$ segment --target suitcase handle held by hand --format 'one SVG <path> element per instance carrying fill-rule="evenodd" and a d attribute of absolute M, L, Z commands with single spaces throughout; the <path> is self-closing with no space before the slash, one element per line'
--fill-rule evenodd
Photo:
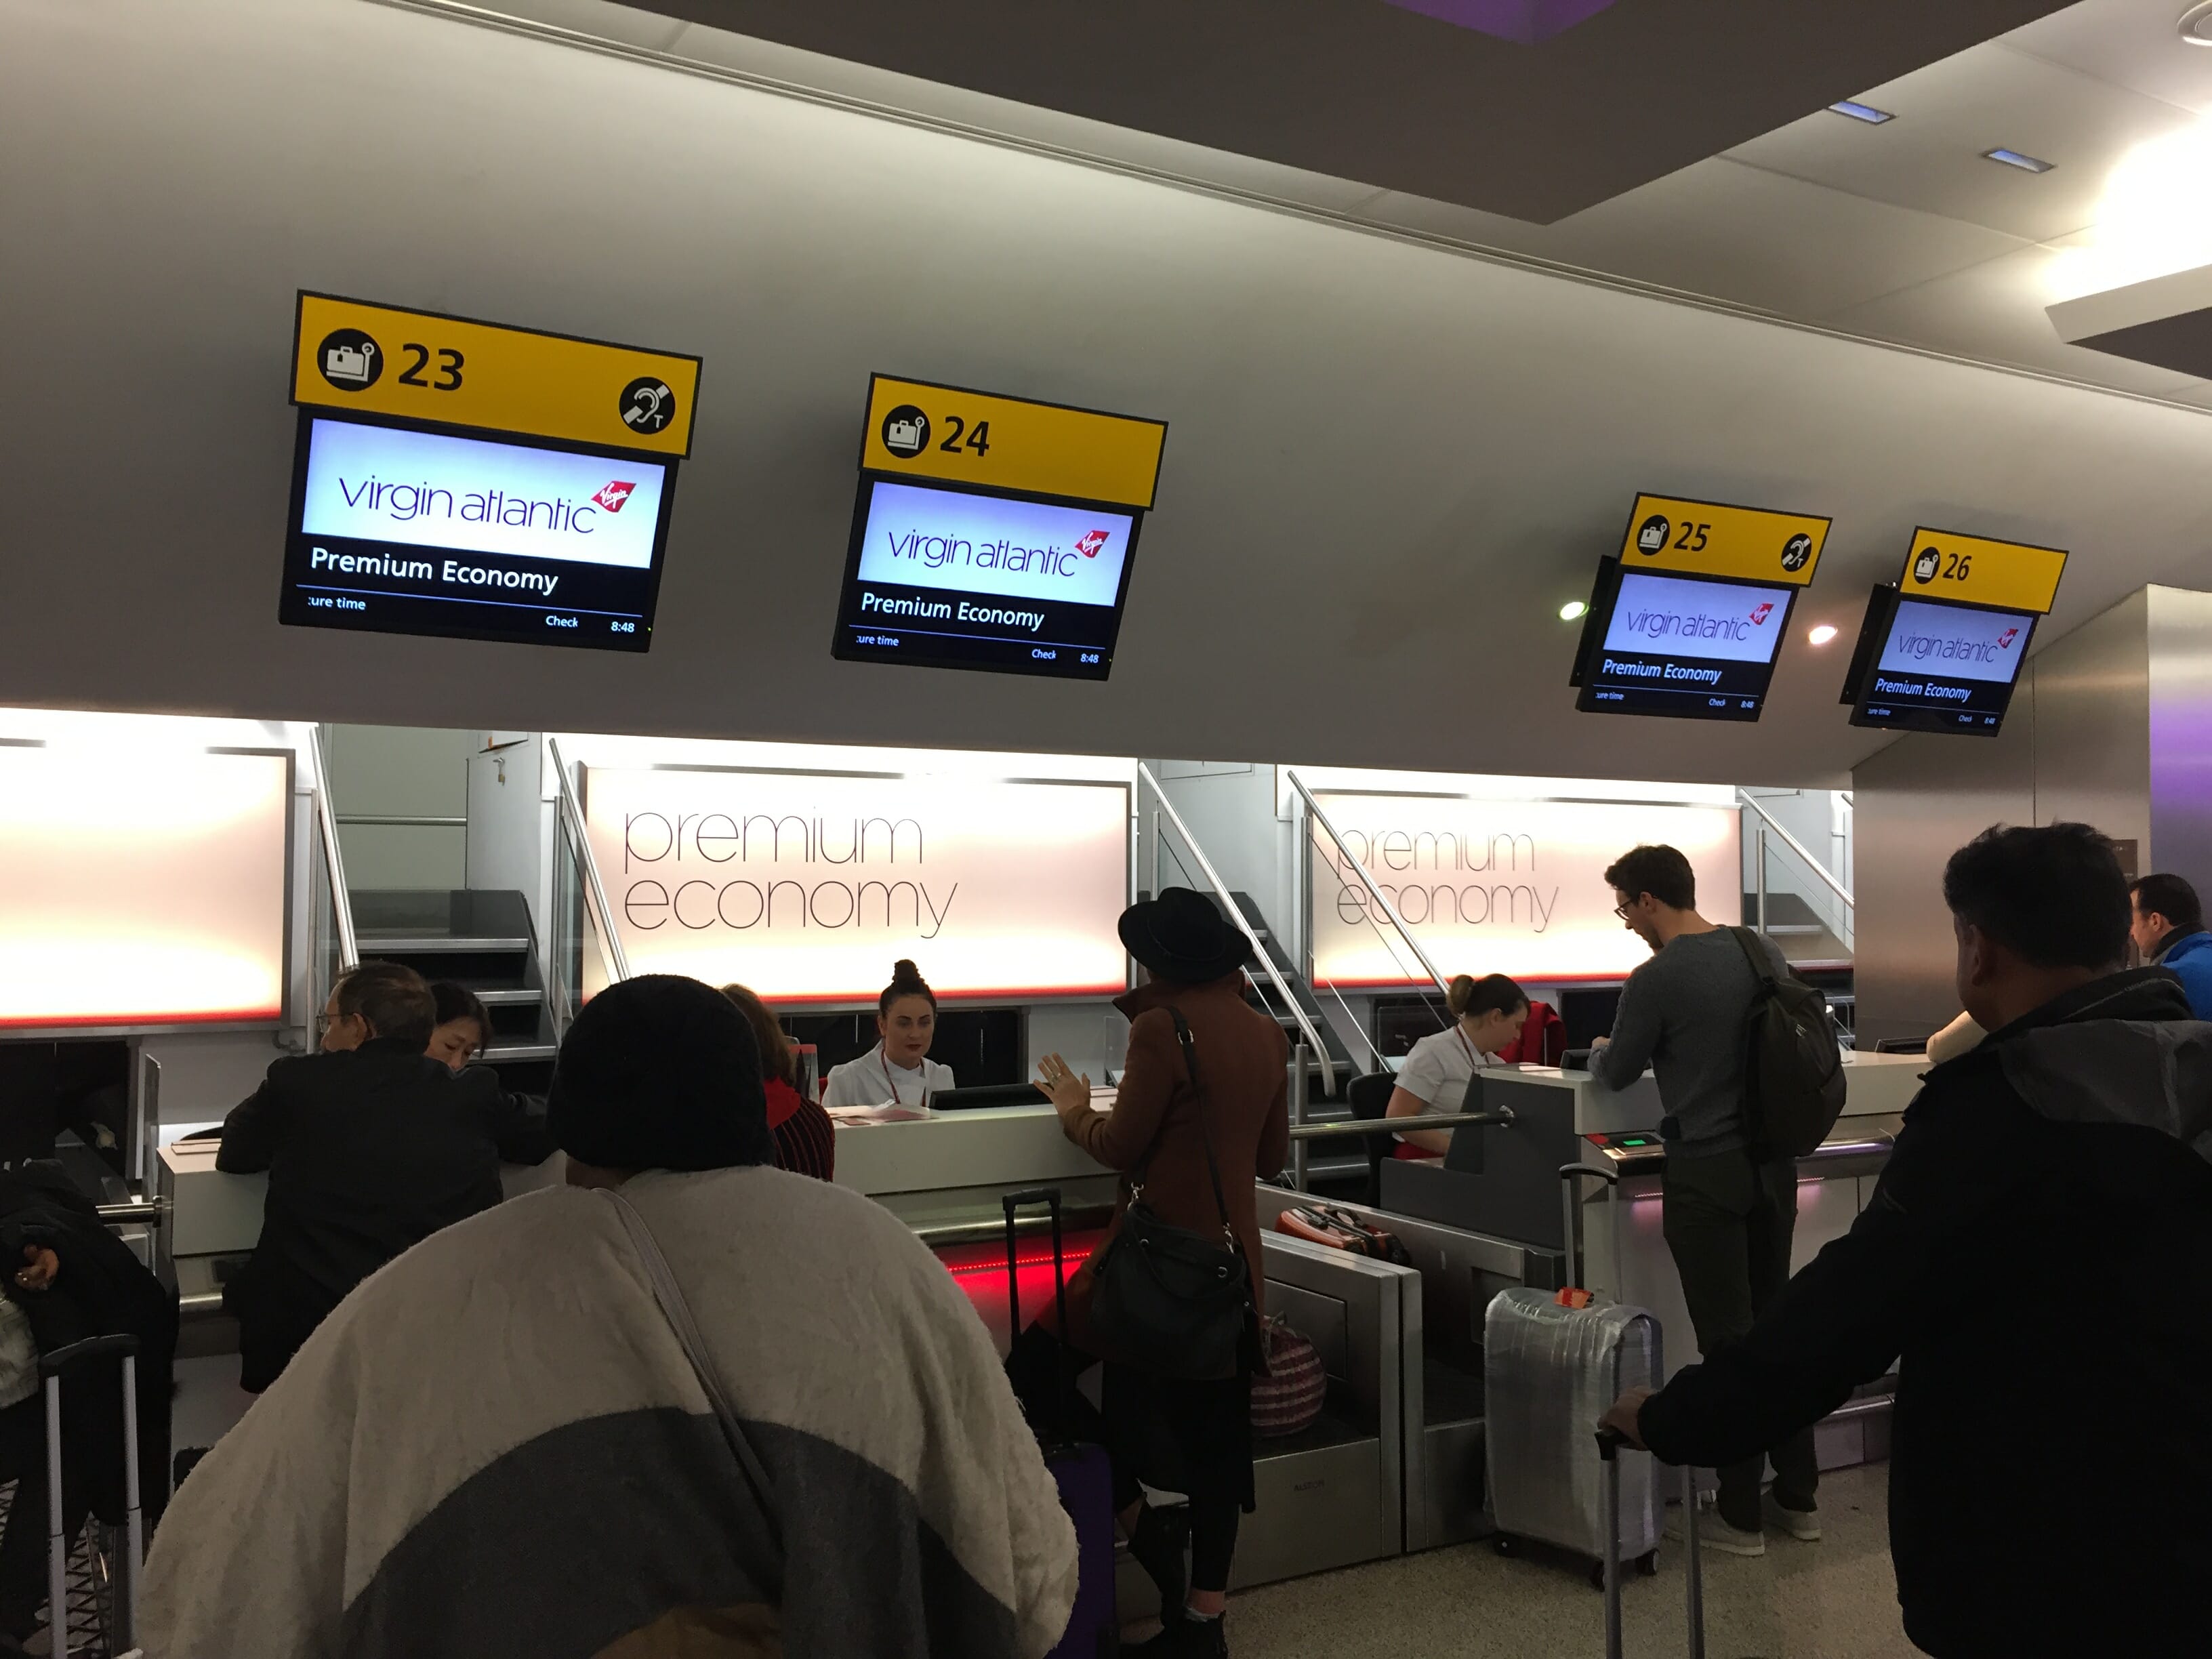
<path fill-rule="evenodd" d="M 1607 1545 L 1604 1558 L 1607 1659 L 1622 1659 L 1621 1564 L 1620 1547 L 1620 1449 L 1629 1443 L 1619 1431 L 1601 1426 L 1594 1435 L 1603 1467 L 1604 1516 Z M 1686 1466 L 1681 1468 L 1683 1527 L 1686 1545 L 1685 1590 L 1690 1659 L 1705 1659 L 1702 1596 L 1702 1577 L 1698 1522 L 1698 1503 L 1694 1468 Z"/>

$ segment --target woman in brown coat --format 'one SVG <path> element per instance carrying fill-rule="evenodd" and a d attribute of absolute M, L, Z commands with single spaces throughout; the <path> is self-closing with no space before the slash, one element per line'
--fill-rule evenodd
<path fill-rule="evenodd" d="M 1279 1025 L 1244 1000 L 1243 967 L 1250 960 L 1249 939 L 1207 898 L 1187 889 L 1170 889 L 1123 913 L 1120 936 L 1150 980 L 1118 1003 L 1132 1020 L 1126 1069 L 1109 1113 L 1092 1109 L 1088 1079 L 1076 1077 L 1057 1054 L 1044 1057 L 1041 1076 L 1070 1139 L 1123 1176 L 1113 1226 L 1069 1284 L 1069 1346 L 1106 1359 L 1103 1402 L 1121 1517 L 1134 1553 L 1162 1589 L 1164 1630 L 1135 1653 L 1216 1656 L 1226 1654 L 1221 1617 L 1240 1513 L 1253 1507 L 1249 1372 L 1201 1382 L 1167 1377 L 1121 1362 L 1095 1342 L 1086 1317 L 1099 1257 L 1117 1234 L 1136 1185 L 1161 1221 L 1197 1232 L 1216 1232 L 1225 1214 L 1247 1262 L 1255 1307 L 1265 1295 L 1253 1182 L 1279 1172 L 1288 1152 L 1286 1039 Z M 1186 1603 L 1179 1518 L 1143 1504 L 1143 1484 L 1187 1493 L 1191 1561 Z M 1170 1011 L 1180 1012 L 1191 1031 L 1198 1078 L 1194 1088 Z M 1219 1200 L 1208 1168 L 1208 1142 L 1220 1177 Z"/>

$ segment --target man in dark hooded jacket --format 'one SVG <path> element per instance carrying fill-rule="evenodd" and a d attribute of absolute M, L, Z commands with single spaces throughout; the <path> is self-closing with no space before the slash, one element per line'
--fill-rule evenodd
<path fill-rule="evenodd" d="M 159 1519 L 167 1493 L 173 1363 L 179 1322 L 175 1298 L 100 1220 L 94 1206 L 58 1164 L 33 1162 L 0 1171 L 0 1289 L 26 1316 L 36 1350 L 46 1354 L 88 1337 L 125 1333 L 137 1337 L 137 1396 L 143 1502 L 148 1529 Z M 18 1481 L 0 1544 L 0 1656 L 34 1630 L 46 1589 L 47 1523 L 46 1449 L 43 1400 L 37 1393 L 0 1412 L 0 1479 Z M 73 1532 L 89 1509 L 114 1522 L 125 1514 L 120 1368 L 118 1364 L 63 1384 L 64 1524 Z"/>
<path fill-rule="evenodd" d="M 1906 1633 L 1922 1650 L 1949 1659 L 2124 1654 L 2136 1659 L 2206 1650 L 2201 1575 L 2212 1548 L 2212 1322 L 2203 1316 L 2202 1288 L 2212 1280 L 2212 1025 L 2194 1020 L 2179 982 L 2161 968 L 2120 972 L 2130 916 L 2128 887 L 2109 842 L 2086 825 L 1992 829 L 1953 855 L 1943 880 L 1958 940 L 1957 990 L 1988 1039 L 1929 1073 L 1871 1200 L 1853 1228 L 1799 1273 L 1740 1346 L 1616 1403 L 1604 1420 L 1669 1462 L 1711 1466 L 1752 1455 L 1835 1409 L 1855 1385 L 1899 1370 L 1889 1494 L 1892 1548 Z"/>

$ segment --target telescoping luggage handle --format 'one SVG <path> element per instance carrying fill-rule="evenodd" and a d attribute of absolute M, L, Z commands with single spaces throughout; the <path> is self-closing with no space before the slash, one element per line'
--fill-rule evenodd
<path fill-rule="evenodd" d="M 1623 1573 L 1620 1539 L 1620 1476 L 1618 1453 L 1626 1442 L 1618 1431 L 1606 1427 L 1596 1431 L 1597 1449 L 1603 1465 L 1603 1518 L 1606 1542 L 1603 1559 L 1607 1659 L 1623 1659 L 1621 1588 Z M 1689 1659 L 1705 1659 L 1701 1565 L 1694 1469 L 1686 1466 L 1681 1469 L 1686 1559 L 1685 1584 Z"/>
<path fill-rule="evenodd" d="M 1562 1181 L 1563 1239 L 1569 1260 L 1570 1288 L 1588 1291 L 1578 1181 L 1585 1177 L 1601 1180 L 1608 1184 L 1612 1224 L 1613 1265 L 1613 1301 L 1626 1302 L 1622 1229 L 1619 1210 L 1620 1176 L 1613 1169 L 1575 1163 L 1560 1165 L 1559 1172 Z"/>
<path fill-rule="evenodd" d="M 118 1601 L 120 1628 L 115 1634 L 118 1650 L 136 1640 L 139 1566 L 143 1553 L 135 1361 L 139 1346 L 137 1337 L 121 1334 L 88 1338 L 43 1354 L 40 1369 L 44 1383 L 47 1456 L 49 1561 L 49 1618 L 52 1638 L 52 1653 L 63 1659 L 70 1653 L 66 1564 L 71 1540 L 64 1536 L 60 1384 L 102 1361 L 120 1358 L 126 1538 Z"/>
<path fill-rule="evenodd" d="M 1068 1342 L 1068 1322 L 1061 1216 L 1061 1194 L 1059 1189 L 1047 1188 L 1018 1191 L 1006 1194 L 1002 1200 L 1006 1218 L 1011 1343 L 1019 1343 L 1022 1334 L 1018 1280 L 1018 1253 L 1016 1222 L 1018 1210 L 1027 1206 L 1043 1204 L 1049 1212 L 1054 1300 L 1060 1343 Z M 1054 1368 L 1060 1378 L 1060 1407 L 1065 1420 L 1072 1420 L 1075 1382 L 1064 1355 L 1055 1358 Z"/>

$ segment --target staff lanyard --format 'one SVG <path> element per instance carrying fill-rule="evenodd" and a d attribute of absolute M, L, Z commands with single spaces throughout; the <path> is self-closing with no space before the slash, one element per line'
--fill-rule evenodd
<path fill-rule="evenodd" d="M 893 1094 L 893 1105 L 902 1108 L 902 1102 L 897 1084 L 888 1064 L 887 1053 L 880 1042 L 878 1048 L 879 1066 Z M 926 1061 L 922 1069 L 925 1080 L 921 1103 L 926 1109 L 927 1097 Z"/>
<path fill-rule="evenodd" d="M 1482 1069 L 1483 1062 L 1466 1037 L 1463 1027 L 1455 1020 L 1453 1026 L 1454 1034 L 1469 1060 L 1471 1067 L 1477 1070 Z"/>

